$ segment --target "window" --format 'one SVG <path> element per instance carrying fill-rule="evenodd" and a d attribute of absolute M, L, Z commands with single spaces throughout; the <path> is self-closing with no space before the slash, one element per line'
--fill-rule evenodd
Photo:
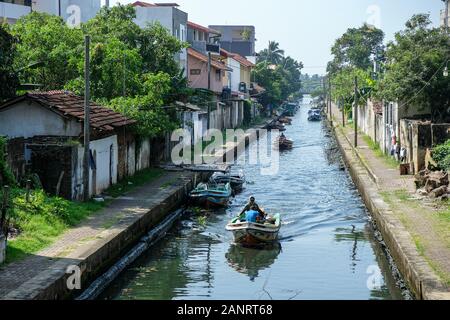
<path fill-rule="evenodd" d="M 200 75 L 201 73 L 201 69 L 191 69 L 190 72 L 191 75 Z"/>
<path fill-rule="evenodd" d="M 216 81 L 221 81 L 221 70 L 216 70 Z"/>

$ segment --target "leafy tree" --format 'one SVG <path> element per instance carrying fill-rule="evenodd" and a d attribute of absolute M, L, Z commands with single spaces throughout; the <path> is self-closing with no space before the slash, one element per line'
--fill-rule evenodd
<path fill-rule="evenodd" d="M 450 106 L 450 78 L 443 76 L 443 67 L 448 62 L 450 55 L 449 37 L 439 28 L 432 28 L 428 14 L 420 14 L 412 17 L 406 24 L 406 29 L 396 34 L 394 42 L 388 43 L 386 72 L 378 87 L 380 97 L 393 101 L 397 100 L 402 103 L 413 104 L 431 110 L 432 120 L 442 121 L 449 120 L 448 110 Z"/>
<path fill-rule="evenodd" d="M 165 73 L 161 72 L 155 74 L 145 74 L 144 89 L 145 95 L 139 95 L 132 98 L 124 97 L 113 99 L 109 105 L 112 109 L 138 121 L 136 128 L 137 133 L 142 136 L 153 137 L 163 134 L 163 133 L 177 128 L 177 123 L 174 119 L 174 115 L 170 115 L 164 108 L 166 99 L 171 90 L 171 76 Z"/>
<path fill-rule="evenodd" d="M 14 60 L 16 53 L 16 45 L 17 39 L 10 34 L 8 25 L 4 24 L 0 24 L 0 101 L 10 98 L 15 96 L 17 88 L 19 84 L 18 75 L 14 72 L 13 65 Z"/>
<path fill-rule="evenodd" d="M 122 42 L 130 49 L 137 49 L 142 58 L 142 72 L 145 73 L 162 71 L 174 76 L 178 75 L 180 67 L 173 57 L 183 49 L 187 47 L 187 44 L 180 41 L 171 35 L 169 31 L 158 22 L 149 25 L 142 29 L 133 21 L 136 17 L 135 7 L 128 5 L 119 5 L 111 8 L 103 7 L 97 15 L 83 26 L 84 31 L 92 36 L 93 43 L 101 43 L 105 42 L 110 38 L 115 38 Z"/>
<path fill-rule="evenodd" d="M 14 66 L 16 70 L 24 70 L 20 75 L 20 79 L 22 83 L 28 83 L 43 84 L 43 90 L 60 89 L 69 81 L 75 78 L 79 75 L 78 65 L 80 60 L 83 59 L 83 35 L 81 30 L 69 28 L 61 18 L 44 13 L 33 12 L 21 18 L 17 22 L 11 29 L 13 35 L 19 39 L 17 46 L 17 55 L 15 59 Z M 39 62 L 42 64 L 39 68 L 28 68 L 26 67 Z"/>
<path fill-rule="evenodd" d="M 171 35 L 169 31 L 158 22 L 155 22 L 142 29 L 139 40 L 139 51 L 143 59 L 143 72 L 157 72 L 162 71 L 171 75 L 172 76 L 177 76 L 180 71 L 180 66 L 174 59 L 175 55 L 180 53 L 183 48 L 187 48 L 188 44 L 180 41 Z"/>
<path fill-rule="evenodd" d="M 103 99 L 110 100 L 122 96 L 133 96 L 141 93 L 143 89 L 141 84 L 142 80 L 141 72 L 142 68 L 142 59 L 137 49 L 130 49 L 122 42 L 115 38 L 109 38 L 103 43 L 98 43 L 91 49 L 91 93 L 93 98 L 99 100 Z M 84 64 L 81 60 L 78 66 L 80 77 L 68 82 L 66 88 L 79 94 L 83 94 L 84 88 L 84 77 L 82 75 L 84 71 Z"/>
<path fill-rule="evenodd" d="M 355 67 L 348 67 L 344 69 L 333 75 L 331 82 L 332 84 L 332 97 L 336 100 L 342 102 L 345 108 L 346 112 L 351 112 L 353 104 L 355 100 L 354 94 L 355 92 L 355 76 L 358 80 L 359 89 L 363 88 L 370 89 L 367 91 L 373 90 L 375 83 L 371 78 L 370 73 Z M 369 95 L 365 95 L 359 92 L 361 98 L 359 101 L 360 105 L 364 105 L 369 97 Z"/>
<path fill-rule="evenodd" d="M 104 42 L 106 38 L 113 37 L 124 43 L 130 48 L 137 48 L 140 43 L 141 28 L 133 21 L 136 17 L 136 12 L 134 7 L 130 5 L 122 5 L 120 4 L 113 7 L 102 7 L 95 17 L 87 22 L 82 28 L 86 34 L 90 34 L 93 42 Z"/>
<path fill-rule="evenodd" d="M 333 46 L 331 51 L 334 57 L 332 61 L 328 63 L 327 71 L 332 74 L 346 67 L 355 67 L 364 70 L 366 70 L 371 67 L 371 56 L 378 54 L 383 50 L 384 31 L 365 24 L 359 28 L 351 28 L 338 39 Z"/>

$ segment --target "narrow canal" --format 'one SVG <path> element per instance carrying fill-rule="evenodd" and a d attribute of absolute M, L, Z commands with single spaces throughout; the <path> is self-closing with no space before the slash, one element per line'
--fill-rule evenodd
<path fill-rule="evenodd" d="M 201 224 L 196 218 L 187 218 L 174 227 L 164 240 L 150 250 L 120 276 L 102 295 L 102 299 L 322 299 L 402 299 L 401 290 L 397 287 L 381 245 L 374 239 L 374 232 L 364 205 L 347 172 L 342 170 L 341 159 L 332 138 L 324 125 L 307 121 L 309 100 L 305 99 L 304 104 L 285 134 L 295 141 L 295 149 L 281 154 L 279 175 L 273 176 L 262 176 L 258 165 L 242 165 L 249 182 L 245 190 L 234 199 L 231 207 L 225 212 L 218 212 L 208 218 L 206 225 Z M 267 212 L 281 212 L 284 220 L 280 244 L 264 250 L 247 249 L 232 244 L 232 235 L 225 232 L 225 227 L 230 218 L 236 215 L 252 194 Z M 255 146 L 250 146 L 250 152 L 254 152 Z"/>

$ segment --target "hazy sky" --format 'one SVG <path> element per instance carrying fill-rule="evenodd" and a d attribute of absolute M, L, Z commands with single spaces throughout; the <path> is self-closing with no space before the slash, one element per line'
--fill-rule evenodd
<path fill-rule="evenodd" d="M 325 73 L 326 64 L 330 59 L 330 49 L 335 39 L 344 33 L 349 27 L 358 27 L 367 21 L 380 26 L 385 31 L 387 40 L 393 39 L 394 33 L 402 29 L 405 22 L 415 13 L 430 13 L 434 24 L 438 26 L 440 18 L 440 11 L 444 6 L 442 0 L 219 0 L 170 0 L 179 4 L 181 9 L 189 14 L 189 20 L 203 25 L 226 24 L 232 24 L 255 25 L 257 34 L 257 51 L 267 46 L 269 40 L 278 41 L 287 54 L 303 62 L 305 66 L 304 73 Z M 131 3 L 135 0 L 111 0 L 111 3 Z M 170 2 L 163 0 L 157 0 L 154 2 Z"/>

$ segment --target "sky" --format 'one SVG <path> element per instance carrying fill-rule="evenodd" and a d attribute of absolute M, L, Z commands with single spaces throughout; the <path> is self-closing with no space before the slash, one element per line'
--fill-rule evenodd
<path fill-rule="evenodd" d="M 413 14 L 422 13 L 430 13 L 434 25 L 438 27 L 440 19 L 440 11 L 444 6 L 442 0 L 224 0 L 170 0 L 179 4 L 179 8 L 189 14 L 189 20 L 205 26 L 222 24 L 255 25 L 257 35 L 257 51 L 266 48 L 270 40 L 277 41 L 287 54 L 304 63 L 303 73 L 316 74 L 324 74 L 327 62 L 331 60 L 330 49 L 334 42 L 338 38 L 349 28 L 361 26 L 364 22 L 368 22 L 382 29 L 386 35 L 386 41 L 392 40 L 395 33 L 403 29 L 405 23 Z M 110 0 L 111 4 L 119 3 L 125 4 L 134 2 L 134 0 Z M 157 0 L 153 2 L 170 2 L 163 0 Z"/>

